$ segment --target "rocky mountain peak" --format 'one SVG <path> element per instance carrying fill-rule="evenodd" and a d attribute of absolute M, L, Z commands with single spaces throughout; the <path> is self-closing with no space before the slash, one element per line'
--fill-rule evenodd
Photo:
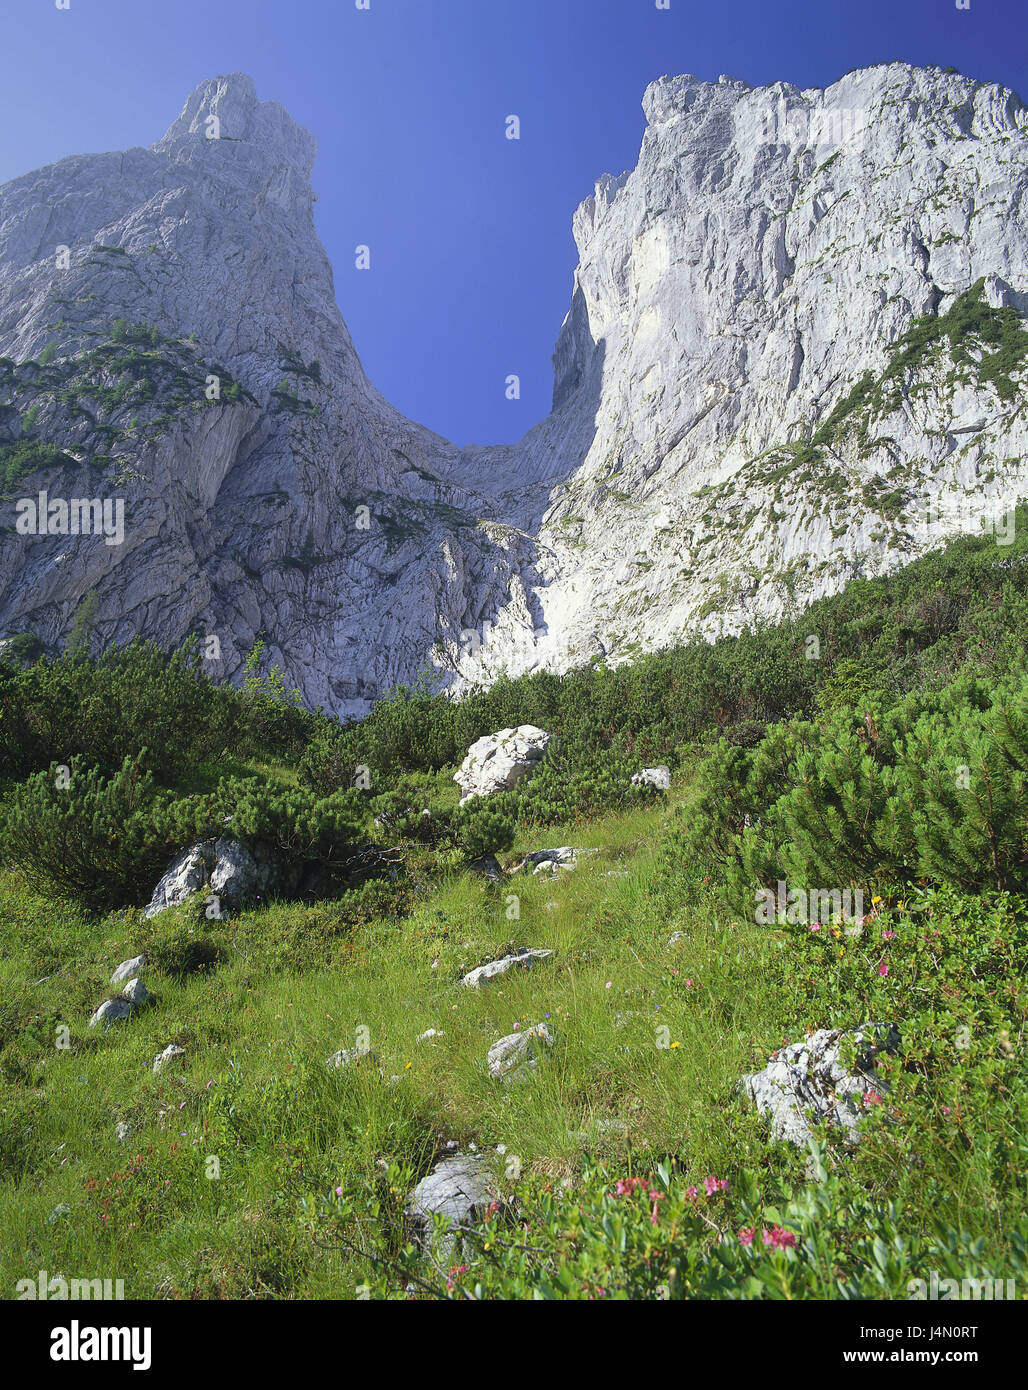
<path fill-rule="evenodd" d="M 304 182 L 310 179 L 316 153 L 316 141 L 313 135 L 298 124 L 281 104 L 274 101 L 259 101 L 253 79 L 244 74 L 235 73 L 212 78 L 199 84 L 188 97 L 179 115 L 162 138 L 151 147 L 154 153 L 167 156 L 176 162 L 189 162 L 209 157 L 216 151 L 220 156 L 246 162 L 256 167 L 288 169 Z"/>
<path fill-rule="evenodd" d="M 342 318 L 312 216 L 314 139 L 240 73 L 202 82 L 153 148 L 71 158 L 0 187 L 0 455 L 16 488 L 82 498 L 116 490 L 125 502 L 125 544 L 0 530 L 0 636 L 30 631 L 58 650 L 88 596 L 98 645 L 142 634 L 172 645 L 196 630 L 220 638 L 215 675 L 236 678 L 256 637 L 310 703 L 353 714 L 384 689 L 431 667 L 454 688 L 532 669 L 629 660 L 639 651 L 772 620 L 863 575 L 892 569 L 960 530 L 978 530 L 1028 490 L 1025 314 L 1028 310 L 1028 115 L 1014 92 L 953 73 L 892 63 L 849 73 L 825 89 L 668 75 L 650 84 L 642 100 L 648 123 L 635 169 L 601 177 L 573 217 L 580 264 L 554 354 L 553 411 L 514 446 L 461 449 L 399 415 L 366 380 Z"/>

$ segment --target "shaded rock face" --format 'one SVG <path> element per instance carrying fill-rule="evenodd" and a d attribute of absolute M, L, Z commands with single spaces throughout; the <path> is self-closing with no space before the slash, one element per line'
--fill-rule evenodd
<path fill-rule="evenodd" d="M 454 775 L 462 793 L 460 805 L 464 805 L 474 797 L 510 789 L 522 778 L 535 770 L 551 740 L 550 733 L 531 725 L 523 725 L 516 728 L 507 728 L 478 739 L 470 748 L 460 768 Z"/>
<path fill-rule="evenodd" d="M 0 368 L 0 443 L 19 441 L 30 409 L 38 439 L 63 451 L 65 461 L 25 480 L 25 496 L 122 499 L 124 537 L 17 533 L 10 500 L 0 520 L 0 641 L 27 631 L 59 647 L 84 594 L 95 593 L 98 643 L 145 635 L 171 646 L 193 631 L 219 637 L 209 673 L 236 679 L 256 635 L 309 703 L 346 716 L 432 662 L 456 690 L 497 675 L 629 656 L 697 633 L 710 637 L 789 611 L 862 575 L 890 570 L 1028 492 L 1025 412 L 972 367 L 953 377 L 947 353 L 925 355 L 867 410 L 850 393 L 865 376 L 879 382 L 914 316 L 944 312 L 978 280 L 989 305 L 1028 309 L 1028 117 L 1016 95 L 996 85 L 896 62 L 851 73 L 824 90 L 672 76 L 650 84 L 642 101 L 648 123 L 635 169 L 599 180 L 572 220 L 579 253 L 572 300 L 555 348 L 553 412 L 515 446 L 459 448 L 399 415 L 368 383 L 335 301 L 332 273 L 312 225 L 314 139 L 239 73 L 201 83 L 162 139 L 148 149 L 69 158 L 0 187 L 0 350 L 14 365 Z M 109 388 L 138 372 L 155 380 L 153 399 L 117 402 Z M 802 446 L 849 401 L 850 432 L 833 427 L 813 451 Z M 157 334 L 154 341 L 116 339 L 116 321 Z M 212 376 L 226 391 L 209 400 Z"/>
<path fill-rule="evenodd" d="M 893 1026 L 869 1022 L 851 1034 L 838 1030 L 819 1030 L 805 1041 L 782 1048 L 763 1071 L 742 1077 L 741 1089 L 770 1120 L 772 1136 L 804 1148 L 812 1136 L 811 1124 L 826 1121 L 842 1129 L 849 1142 L 857 1142 L 859 1117 L 866 1112 L 866 1094 L 883 1095 L 889 1088 L 875 1073 L 875 1058 L 882 1052 L 894 1052 L 900 1044 L 900 1035 Z M 845 1039 L 856 1044 L 856 1065 L 849 1070 L 839 1058 Z"/>
<path fill-rule="evenodd" d="M 280 856 L 265 850 L 260 856 L 238 841 L 225 837 L 199 842 L 181 853 L 160 879 L 144 914 L 149 919 L 172 907 L 180 905 L 207 885 L 216 901 L 212 909 L 217 913 L 224 907 L 235 908 L 250 904 L 274 891 L 287 889 L 293 886 L 296 876 Z"/>
<path fill-rule="evenodd" d="M 156 330 L 160 343 L 129 343 L 180 365 L 184 377 L 150 404 L 133 403 L 102 417 L 112 430 L 130 429 L 123 447 L 90 434 L 87 422 L 39 390 L 38 373 L 12 397 L 21 412 L 39 401 L 39 435 L 70 451 L 68 466 L 32 481 L 26 496 L 93 497 L 99 488 L 84 459 L 97 451 L 113 457 L 102 492 L 124 500 L 124 541 L 111 547 L 95 536 L 17 535 L 13 504 L 4 504 L 0 540 L 0 635 L 31 628 L 49 645 L 60 644 L 83 593 L 95 591 L 97 642 L 123 641 L 140 632 L 171 646 L 193 631 L 218 635 L 221 652 L 208 663 L 211 675 L 236 678 L 259 630 L 268 631 L 268 659 L 279 663 L 308 701 L 341 714 L 362 712 L 383 687 L 417 675 L 435 641 L 476 629 L 533 569 L 531 539 L 508 526 L 490 534 L 477 523 L 495 509 L 473 480 L 481 474 L 487 490 L 507 451 L 460 450 L 392 409 L 367 381 L 336 303 L 331 269 L 314 229 L 310 181 L 316 142 L 275 102 L 259 102 L 251 78 L 236 73 L 200 84 L 164 137 L 149 149 L 69 158 L 0 188 L 0 353 L 23 363 L 54 343 L 57 368 L 110 341 L 116 319 Z M 209 374 L 241 386 L 238 399 L 207 400 Z M 469 483 L 452 477 L 457 458 L 465 458 Z M 148 429 L 152 420 L 168 416 L 162 431 Z"/>

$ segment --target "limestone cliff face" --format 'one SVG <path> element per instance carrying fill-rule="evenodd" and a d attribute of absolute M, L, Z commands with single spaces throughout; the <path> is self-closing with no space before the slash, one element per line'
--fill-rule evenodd
<path fill-rule="evenodd" d="M 0 465 L 7 460 L 0 534 L 0 634 L 31 631 L 58 647 L 88 592 L 100 642 L 143 633 L 169 645 L 194 631 L 219 635 L 222 656 L 211 672 L 234 677 L 258 633 L 308 701 L 345 714 L 431 663 L 455 685 L 542 665 L 559 669 L 599 654 L 616 661 L 693 634 L 728 632 L 904 562 L 956 530 L 973 530 L 1028 490 L 1021 314 L 1028 312 L 1028 114 L 1013 93 L 956 75 L 893 64 L 855 72 L 825 90 L 664 77 L 645 92 L 646 132 L 636 170 L 602 180 L 574 216 L 581 264 L 556 350 L 553 413 L 515 446 L 461 450 L 394 411 L 367 381 L 335 301 L 331 271 L 312 224 L 314 139 L 240 75 L 205 82 L 152 149 L 71 158 L 0 188 Z M 45 488 L 51 497 L 123 497 L 126 539 L 17 533 L 14 502 Z"/>
<path fill-rule="evenodd" d="M 511 533 L 494 540 L 478 522 L 489 505 L 475 487 L 449 477 L 458 449 L 392 409 L 367 381 L 335 301 L 332 272 L 313 227 L 310 183 L 315 141 L 274 102 L 258 102 L 251 79 L 236 74 L 199 86 L 163 139 L 147 150 L 69 159 L 0 188 L 0 322 L 1 440 L 55 444 L 66 462 L 5 487 L 0 546 L 0 632 L 30 631 L 59 646 L 85 593 L 96 593 L 96 639 L 122 642 L 138 632 L 170 645 L 192 631 L 218 635 L 222 652 L 211 673 L 234 676 L 259 632 L 267 633 L 268 650 L 310 702 L 344 713 L 360 710 L 380 690 L 423 669 L 440 634 L 474 628 L 532 569 L 531 541 Z M 116 548 L 93 536 L 18 535 L 14 500 L 45 487 L 51 497 L 123 496 L 126 540 Z M 477 451 L 469 477 L 490 471 L 491 451 Z M 208 399 L 212 375 L 220 398 Z"/>
<path fill-rule="evenodd" d="M 527 471 L 551 454 L 574 463 L 548 497 L 536 531 L 545 581 L 531 629 L 518 611 L 504 612 L 478 656 L 478 667 L 566 666 L 599 653 L 614 661 L 697 630 L 712 637 L 835 591 L 850 578 L 895 568 L 957 530 L 975 530 L 1028 490 L 1024 373 L 993 377 L 981 339 L 961 326 L 978 321 L 1020 353 L 1016 317 L 1028 311 L 1028 111 L 1005 89 L 897 63 L 851 73 L 826 90 L 665 77 L 646 89 L 647 128 L 635 170 L 600 180 L 573 220 L 580 255 L 572 304 L 556 347 L 554 413 L 521 442 Z M 955 324 L 954 340 L 897 347 L 914 319 L 927 314 Z"/>

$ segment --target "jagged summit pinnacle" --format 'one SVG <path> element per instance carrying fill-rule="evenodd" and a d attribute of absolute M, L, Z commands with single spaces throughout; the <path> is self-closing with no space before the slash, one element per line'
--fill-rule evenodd
<path fill-rule="evenodd" d="M 217 144 L 221 148 L 238 147 L 232 152 L 239 156 L 239 148 L 265 164 L 286 164 L 304 179 L 310 179 L 316 152 L 316 138 L 297 123 L 279 102 L 259 101 L 253 79 L 246 74 L 234 73 L 214 77 L 197 85 L 187 99 L 179 115 L 162 138 L 151 147 L 155 153 L 168 155 L 177 161 L 196 159 Z"/>

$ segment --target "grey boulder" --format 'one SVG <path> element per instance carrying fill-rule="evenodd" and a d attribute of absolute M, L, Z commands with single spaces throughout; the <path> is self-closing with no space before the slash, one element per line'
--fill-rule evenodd
<path fill-rule="evenodd" d="M 826 1121 L 842 1129 L 848 1142 L 857 1143 L 859 1118 L 867 1111 L 862 1099 L 868 1091 L 883 1093 L 889 1088 L 875 1074 L 876 1057 L 882 1052 L 893 1053 L 902 1041 L 894 1026 L 868 1022 L 853 1032 L 822 1029 L 803 1041 L 787 1045 L 773 1057 L 763 1071 L 741 1077 L 740 1089 L 754 1101 L 758 1112 L 769 1116 L 772 1136 L 804 1148 L 812 1136 L 812 1124 Z M 850 1072 L 839 1058 L 846 1038 L 852 1038 L 857 1048 L 855 1067 Z"/>
<path fill-rule="evenodd" d="M 488 1071 L 494 1079 L 520 1079 L 527 1075 L 528 1069 L 537 1067 L 539 1057 L 546 1048 L 552 1047 L 554 1039 L 545 1024 L 541 1022 L 530 1028 L 505 1036 L 492 1045 L 488 1054 Z"/>

